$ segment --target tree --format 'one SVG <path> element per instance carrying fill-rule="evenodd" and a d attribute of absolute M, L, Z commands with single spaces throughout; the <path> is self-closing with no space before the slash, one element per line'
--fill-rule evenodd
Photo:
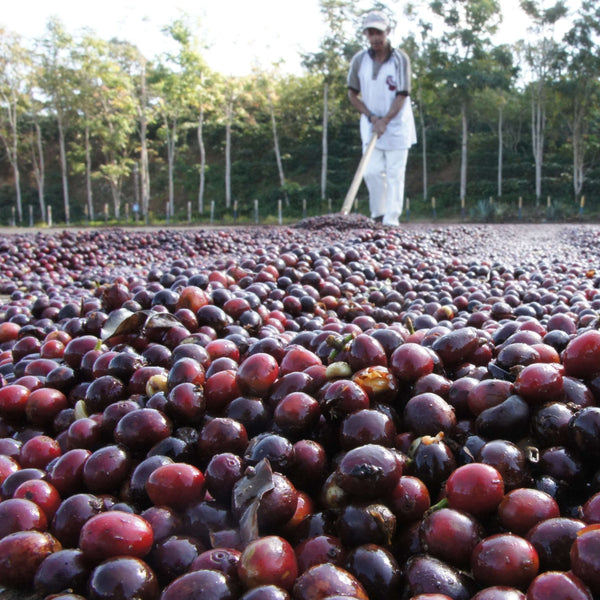
<path fill-rule="evenodd" d="M 452 104 L 460 106 L 461 136 L 460 198 L 463 203 L 466 197 L 468 136 L 468 115 L 470 102 L 474 92 L 490 85 L 498 85 L 503 73 L 492 52 L 490 37 L 496 30 L 500 19 L 500 7 L 497 0 L 432 0 L 429 5 L 433 13 L 442 19 L 444 30 L 434 50 L 434 71 L 440 79 L 446 79 L 450 85 L 449 94 Z"/>
<path fill-rule="evenodd" d="M 230 208 L 232 201 L 231 170 L 231 137 L 234 115 L 234 109 L 238 94 L 238 87 L 236 80 L 230 78 L 226 86 L 225 103 L 225 204 L 226 208 Z"/>
<path fill-rule="evenodd" d="M 520 5 L 533 22 L 529 29 L 530 39 L 535 39 L 524 47 L 525 59 L 531 70 L 531 83 L 529 88 L 531 97 L 531 126 L 532 148 L 535 165 L 535 186 L 536 204 L 538 206 L 542 191 L 542 172 L 544 149 L 546 120 L 547 84 L 552 73 L 556 71 L 559 46 L 552 36 L 553 29 L 557 22 L 567 14 L 567 9 L 564 0 L 558 0 L 551 6 L 547 8 L 543 5 L 543 0 L 521 0 Z"/>
<path fill-rule="evenodd" d="M 351 0 L 320 0 L 320 9 L 328 28 L 328 33 L 322 41 L 318 52 L 304 55 L 303 64 L 308 70 L 317 70 L 321 73 L 323 80 L 322 142 L 321 187 L 321 199 L 326 199 L 328 160 L 328 132 L 330 113 L 330 95 L 331 87 L 336 85 L 340 86 L 340 82 L 345 82 L 350 58 L 359 47 L 356 38 L 349 37 L 347 32 L 349 24 L 355 16 L 354 7 L 355 3 Z"/>
<path fill-rule="evenodd" d="M 503 191 L 503 167 L 504 145 L 504 113 L 507 102 L 507 96 L 506 91 L 488 88 L 483 90 L 479 98 L 481 105 L 494 113 L 495 126 L 495 130 L 497 134 L 497 196 L 501 198 Z"/>
<path fill-rule="evenodd" d="M 103 72 L 101 49 L 102 42 L 93 37 L 90 32 L 74 47 L 73 54 L 75 63 L 77 67 L 74 72 L 74 84 L 77 86 L 75 90 L 76 113 L 83 129 L 83 163 L 76 158 L 72 162 L 74 171 L 84 170 L 86 186 L 86 206 L 89 219 L 94 220 L 95 215 L 93 199 L 92 176 L 92 130 L 99 128 L 99 123 L 94 123 L 100 110 L 99 105 L 99 96 L 98 83 L 101 79 Z M 76 156 L 81 153 L 73 152 Z"/>
<path fill-rule="evenodd" d="M 72 36 L 68 34 L 59 20 L 52 18 L 47 25 L 47 35 L 40 40 L 38 56 L 41 64 L 40 77 L 38 82 L 42 95 L 47 96 L 49 104 L 54 112 L 58 128 L 59 140 L 59 151 L 63 196 L 65 224 L 70 224 L 70 205 L 66 140 L 69 113 L 72 107 L 73 91 L 74 87 L 73 80 L 72 46 L 73 42 Z"/>
<path fill-rule="evenodd" d="M 155 83 L 160 90 L 159 111 L 162 117 L 163 125 L 162 131 L 165 138 L 167 151 L 169 191 L 168 196 L 169 213 L 173 216 L 175 207 L 174 194 L 174 178 L 175 156 L 180 126 L 187 127 L 192 126 L 188 120 L 192 106 L 200 108 L 198 95 L 202 84 L 202 74 L 205 68 L 205 64 L 197 50 L 197 41 L 193 36 L 189 26 L 183 19 L 177 19 L 164 29 L 179 45 L 177 54 L 167 53 L 163 62 L 159 63 L 156 70 L 157 79 Z"/>
<path fill-rule="evenodd" d="M 558 82 L 558 89 L 564 110 L 560 112 L 566 116 L 572 146 L 573 162 L 573 189 L 576 200 L 581 194 L 585 178 L 586 157 L 586 141 L 593 123 L 592 112 L 600 100 L 600 85 L 598 79 L 600 68 L 600 48 L 597 42 L 600 31 L 600 6 L 596 3 L 588 0 L 583 2 L 577 17 L 565 37 L 566 46 L 561 58 L 562 72 Z"/>
<path fill-rule="evenodd" d="M 92 178 L 105 180 L 111 192 L 114 216 L 119 219 L 121 212 L 123 182 L 130 174 L 132 167 L 133 134 L 136 126 L 136 116 L 131 83 L 128 73 L 121 68 L 123 61 L 118 58 L 124 50 L 128 59 L 129 45 L 113 40 L 107 42 L 98 38 L 91 32 L 87 32 L 72 48 L 74 94 L 72 104 L 73 116 L 81 125 L 76 128 L 78 133 L 74 138 L 70 155 L 73 171 L 85 171 L 87 213 L 92 220 L 95 214 L 92 190 Z M 97 151 L 97 169 L 93 169 L 93 145 Z M 83 130 L 83 144 L 77 144 L 81 136 Z"/>
<path fill-rule="evenodd" d="M 30 53 L 25 49 L 19 36 L 0 27 L 0 95 L 2 112 L 0 116 L 0 138 L 5 148 L 13 173 L 16 197 L 16 204 L 17 218 L 19 223 L 23 220 L 19 160 L 19 133 L 20 116 L 26 108 L 28 97 L 28 75 L 31 65 Z"/>
<path fill-rule="evenodd" d="M 15 206 L 14 180 L 19 179 L 23 203 L 36 184 L 40 213 L 47 216 L 46 203 L 55 209 L 55 223 L 81 216 L 85 208 L 92 219 L 102 205 L 113 202 L 117 215 L 131 187 L 146 216 L 150 207 L 150 180 L 152 176 L 153 210 L 167 196 L 170 183 L 174 202 L 180 190 L 189 190 L 191 200 L 198 191 L 198 209 L 203 210 L 204 185 L 211 194 L 224 193 L 229 208 L 234 197 L 242 201 L 259 198 L 263 211 L 276 212 L 275 200 L 284 191 L 290 199 L 332 197 L 346 187 L 354 171 L 359 140 L 356 116 L 346 96 L 347 59 L 362 45 L 357 24 L 363 7 L 388 9 L 364 0 L 349 2 L 324 2 L 341 34 L 331 34 L 331 47 L 323 41 L 310 68 L 301 75 L 280 74 L 276 66 L 257 70 L 252 77 L 224 77 L 203 66 L 190 23 L 184 22 L 181 43 L 172 38 L 172 55 L 162 55 L 157 70 L 134 46 L 118 40 L 102 40 L 85 30 L 72 36 L 55 20 L 29 54 L 30 64 L 19 69 L 17 112 L 11 114 L 11 98 L 0 95 L 0 125 L 6 142 L 0 144 L 0 165 L 5 193 L 0 199 L 5 218 Z M 572 193 L 593 199 L 598 189 L 597 158 L 600 145 L 599 117 L 598 2 L 584 0 L 569 24 L 569 31 L 547 60 L 541 134 L 529 125 L 532 100 L 538 80 L 537 71 L 524 59 L 520 64 L 524 74 L 519 87 L 513 84 L 514 66 L 509 53 L 487 42 L 488 31 L 479 32 L 465 15 L 485 0 L 456 0 L 442 7 L 444 17 L 428 14 L 421 24 L 426 35 L 419 39 L 391 39 L 410 54 L 415 75 L 411 96 L 416 105 L 422 155 L 411 161 L 406 189 L 411 195 L 421 191 L 414 167 L 421 158 L 423 197 L 433 192 L 442 203 L 458 195 L 450 170 L 460 151 L 462 190 L 476 189 L 505 196 L 526 193 L 524 181 L 533 170 L 524 156 L 539 139 L 552 167 L 544 181 L 548 194 Z M 170 119 L 167 124 L 177 143 L 168 150 L 165 117 L 157 111 L 160 99 L 182 100 L 175 130 Z M 480 175 L 466 188 L 466 153 Z M 559 13 L 540 8 L 536 17 L 551 22 Z M 0 61 L 12 68 L 15 64 L 4 45 Z M 539 49 L 539 36 L 531 35 L 528 41 L 535 51 Z M 3 75 L 0 71 L 0 92 L 10 90 Z M 442 23 L 449 19 L 437 39 L 437 18 Z M 170 78 L 168 95 L 163 84 Z M 58 201 L 53 192 L 58 181 Z M 7 35 L 0 43 L 10 44 Z"/>
<path fill-rule="evenodd" d="M 277 133 L 281 147 L 286 149 L 282 156 L 282 163 L 286 170 L 286 190 L 289 196 L 301 180 L 318 190 L 320 190 L 319 174 L 322 167 L 321 153 L 322 133 L 319 125 L 322 121 L 322 76 L 317 73 L 307 73 L 302 75 L 285 75 L 276 81 L 275 91 L 277 95 Z M 317 190 L 313 195 L 319 195 Z M 264 136 L 268 135 L 266 130 Z"/>
<path fill-rule="evenodd" d="M 198 207 L 198 212 L 203 215 L 204 209 L 205 180 L 206 176 L 206 149 L 204 141 L 204 123 L 206 107 L 206 103 L 203 94 L 199 94 L 197 136 L 200 162 L 199 167 Z M 203 74 L 200 74 L 200 84 L 204 90 L 205 80 Z"/>
<path fill-rule="evenodd" d="M 503 191 L 504 132 L 505 109 L 510 97 L 514 95 L 513 80 L 517 76 L 518 70 L 512 63 L 512 53 L 510 47 L 501 45 L 493 48 L 490 53 L 491 60 L 489 65 L 490 71 L 489 75 L 490 79 L 487 84 L 479 88 L 476 93 L 478 101 L 479 112 L 490 125 L 491 129 L 496 132 L 497 138 L 497 196 L 501 198 Z"/>
<path fill-rule="evenodd" d="M 153 89 L 148 82 L 149 77 L 148 72 L 151 67 L 145 57 L 137 47 L 119 40 L 119 50 L 116 59 L 122 71 L 128 74 L 131 96 L 137 121 L 137 127 L 139 142 L 139 168 L 136 162 L 133 167 L 135 182 L 136 190 L 139 176 L 139 196 L 141 213 L 147 221 L 149 213 L 151 188 L 148 131 L 148 127 L 152 117 L 152 105 L 155 100 L 152 96 Z"/>
<path fill-rule="evenodd" d="M 134 79 L 134 89 L 138 92 L 135 94 L 136 104 L 136 110 L 139 124 L 140 152 L 141 207 L 142 213 L 147 220 L 148 217 L 151 191 L 148 153 L 147 132 L 148 123 L 147 90 L 146 60 L 140 53 L 139 58 L 140 72 L 137 78 L 137 85 Z"/>
<path fill-rule="evenodd" d="M 122 51 L 129 57 L 129 46 L 113 39 L 102 49 L 105 51 L 103 72 L 98 81 L 99 112 L 96 131 L 100 141 L 100 146 L 104 159 L 99 168 L 100 175 L 109 183 L 112 196 L 115 216 L 118 220 L 120 216 L 122 184 L 131 173 L 134 162 L 132 157 L 133 149 L 133 135 L 135 131 L 137 114 L 131 78 L 121 67 L 121 62 L 118 58 Z"/>
<path fill-rule="evenodd" d="M 420 131 L 422 174 L 422 196 L 425 201 L 428 196 L 428 131 L 434 122 L 434 115 L 439 112 L 440 103 L 435 101 L 440 91 L 436 89 L 439 84 L 438 80 L 432 76 L 430 44 L 427 38 L 432 26 L 428 23 L 420 21 L 421 41 L 420 45 L 412 36 L 405 40 L 404 48 L 410 57 L 414 82 L 411 96 L 416 108 L 416 115 Z"/>
<path fill-rule="evenodd" d="M 189 31 L 185 29 L 185 35 L 182 34 L 177 38 L 181 45 L 181 55 L 187 75 L 191 92 L 190 101 L 191 109 L 196 112 L 196 131 L 199 153 L 198 211 L 201 215 L 204 211 L 204 201 L 206 170 L 206 150 L 204 140 L 204 127 L 205 117 L 212 104 L 212 74 L 200 53 L 200 44 L 198 39 L 191 36 Z"/>
<path fill-rule="evenodd" d="M 221 81 L 221 88 L 220 98 L 223 108 L 223 112 L 225 128 L 225 207 L 230 208 L 232 204 L 232 134 L 234 126 L 243 123 L 254 126 L 255 120 L 253 115 L 247 111 L 244 105 L 246 100 L 252 97 L 254 92 L 252 83 L 252 79 L 239 77 L 230 76 Z"/>
<path fill-rule="evenodd" d="M 269 93 L 268 98 L 268 103 L 272 129 L 273 139 L 273 145 L 279 176 L 280 184 L 282 188 L 285 188 L 286 182 L 283 167 L 279 143 L 274 103 L 276 98 L 274 93 Z"/>
<path fill-rule="evenodd" d="M 279 79 L 278 73 L 274 70 L 270 72 L 255 72 L 253 75 L 257 92 L 257 99 L 259 99 L 265 104 L 269 116 L 270 128 L 273 142 L 273 146 L 279 179 L 280 188 L 282 189 L 286 200 L 286 204 L 290 202 L 285 189 L 286 185 L 286 181 L 277 127 L 276 110 L 276 105 L 279 101 L 279 96 L 276 85 Z"/>
<path fill-rule="evenodd" d="M 45 171 L 44 143 L 40 118 L 41 103 L 34 98 L 31 98 L 31 108 L 32 130 L 29 136 L 29 145 L 31 152 L 31 161 L 34 177 L 36 181 L 38 192 L 38 200 L 41 218 L 47 221 L 47 214 L 45 198 Z"/>

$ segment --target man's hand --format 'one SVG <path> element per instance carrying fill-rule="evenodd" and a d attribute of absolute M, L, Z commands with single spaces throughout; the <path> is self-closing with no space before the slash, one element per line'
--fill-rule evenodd
<path fill-rule="evenodd" d="M 379 118 L 373 119 L 373 131 L 377 134 L 380 138 L 387 129 L 388 122 L 385 118 L 377 117 Z"/>

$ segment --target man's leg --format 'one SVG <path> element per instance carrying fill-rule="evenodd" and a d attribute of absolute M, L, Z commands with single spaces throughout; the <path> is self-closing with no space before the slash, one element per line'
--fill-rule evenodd
<path fill-rule="evenodd" d="M 369 194 L 369 205 L 371 218 L 381 217 L 385 214 L 386 198 L 386 192 L 385 169 L 384 152 L 375 148 L 365 169 L 364 178 Z"/>
<path fill-rule="evenodd" d="M 385 151 L 385 170 L 387 181 L 387 200 L 383 223 L 389 225 L 398 225 L 403 208 L 405 181 L 405 175 L 408 153 L 408 149 L 400 149 L 402 150 Z"/>

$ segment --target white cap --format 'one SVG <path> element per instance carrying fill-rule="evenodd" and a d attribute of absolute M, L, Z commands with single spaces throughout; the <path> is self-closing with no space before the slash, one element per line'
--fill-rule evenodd
<path fill-rule="evenodd" d="M 365 16 L 363 20 L 363 31 L 370 28 L 377 29 L 381 31 L 388 31 L 390 28 L 390 23 L 388 18 L 383 12 L 379 11 L 372 11 Z"/>

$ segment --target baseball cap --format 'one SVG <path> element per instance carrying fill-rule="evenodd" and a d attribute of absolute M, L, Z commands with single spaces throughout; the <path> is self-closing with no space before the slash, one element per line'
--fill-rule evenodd
<path fill-rule="evenodd" d="M 365 16 L 363 20 L 363 31 L 367 29 L 372 28 L 377 29 L 381 31 L 387 31 L 390 27 L 390 23 L 388 18 L 383 12 L 379 11 L 372 11 Z"/>

